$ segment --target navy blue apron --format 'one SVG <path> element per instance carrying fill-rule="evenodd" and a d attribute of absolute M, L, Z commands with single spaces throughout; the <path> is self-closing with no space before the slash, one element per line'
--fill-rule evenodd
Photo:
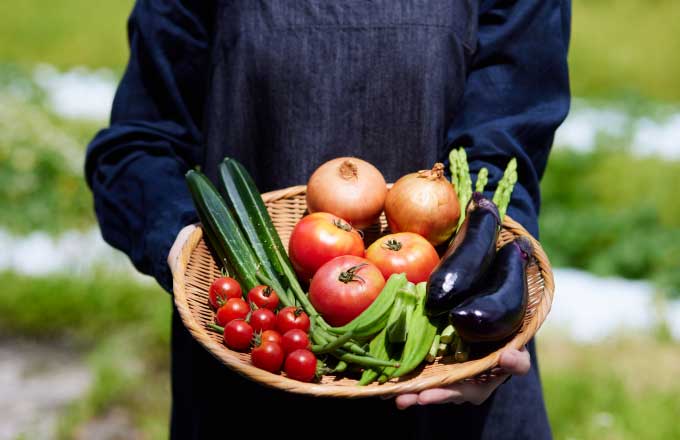
<path fill-rule="evenodd" d="M 240 160 L 253 175 L 261 192 L 305 183 L 312 171 L 325 161 L 338 156 L 356 155 L 376 165 L 390 182 L 413 170 L 428 168 L 448 155 L 445 132 L 459 105 L 476 39 L 477 2 L 468 0 L 221 0 L 216 20 L 205 127 L 207 145 L 203 168 L 213 180 L 216 176 L 216 165 L 227 155 Z M 545 438 L 550 436 L 535 368 L 529 376 L 511 379 L 484 406 L 446 405 L 397 410 L 393 401 L 375 398 L 352 400 L 315 398 L 295 395 L 262 387 L 229 371 L 193 340 L 175 314 L 173 326 L 173 396 L 172 437 L 178 439 L 236 438 L 238 432 L 260 439 L 266 432 L 302 438 L 365 438 L 376 434 L 385 438 Z"/>

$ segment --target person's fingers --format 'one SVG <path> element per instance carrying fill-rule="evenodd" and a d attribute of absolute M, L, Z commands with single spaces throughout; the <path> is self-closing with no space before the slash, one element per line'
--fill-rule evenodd
<path fill-rule="evenodd" d="M 500 358 L 499 365 L 503 372 L 514 375 L 525 375 L 530 369 L 531 365 L 529 352 L 524 348 L 520 351 L 513 349 L 507 349 L 502 352 Z"/>
<path fill-rule="evenodd" d="M 437 404 L 448 403 L 455 403 L 457 404 L 462 403 L 466 400 L 462 392 L 460 385 L 452 385 L 454 386 L 443 388 L 435 388 L 422 391 L 418 396 L 417 401 L 419 405 Z"/>
<path fill-rule="evenodd" d="M 418 394 L 403 394 L 396 397 L 395 402 L 398 409 L 403 410 L 411 406 L 416 404 L 418 400 Z"/>
<path fill-rule="evenodd" d="M 181 251 L 182 246 L 191 233 L 196 229 L 196 226 L 193 224 L 183 227 L 179 232 L 168 254 L 167 262 L 171 269 L 174 270 L 175 262 L 179 256 Z"/>
<path fill-rule="evenodd" d="M 465 383 L 461 385 L 461 392 L 464 397 L 464 401 L 476 405 L 480 405 L 489 398 L 496 388 L 502 384 L 511 375 L 505 374 L 495 377 L 482 384 L 472 382 L 470 383 Z"/>

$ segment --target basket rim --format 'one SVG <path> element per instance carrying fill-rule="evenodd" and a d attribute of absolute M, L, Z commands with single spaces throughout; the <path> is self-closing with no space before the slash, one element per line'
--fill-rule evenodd
<path fill-rule="evenodd" d="M 525 324 L 523 329 L 502 347 L 484 357 L 462 363 L 452 364 L 452 371 L 444 371 L 425 377 L 408 375 L 404 380 L 382 384 L 370 384 L 366 386 L 326 384 L 318 383 L 305 383 L 262 370 L 238 358 L 236 354 L 221 343 L 216 342 L 199 322 L 189 308 L 185 274 L 192 254 L 203 238 L 203 231 L 199 224 L 188 236 L 181 247 L 181 251 L 171 265 L 173 277 L 173 300 L 183 322 L 195 339 L 215 357 L 237 373 L 263 385 L 290 392 L 317 396 L 353 398 L 394 395 L 404 393 L 415 393 L 429 388 L 446 386 L 487 372 L 498 365 L 501 351 L 506 348 L 521 349 L 536 333 L 544 321 L 550 310 L 554 295 L 554 279 L 551 265 L 540 243 L 521 225 L 506 215 L 502 227 L 515 235 L 527 236 L 534 246 L 534 256 L 543 281 L 543 290 L 540 296 L 540 303 L 536 305 L 535 312 Z M 299 185 L 262 194 L 263 201 L 267 204 L 283 199 L 291 198 L 305 193 L 307 186 Z"/>

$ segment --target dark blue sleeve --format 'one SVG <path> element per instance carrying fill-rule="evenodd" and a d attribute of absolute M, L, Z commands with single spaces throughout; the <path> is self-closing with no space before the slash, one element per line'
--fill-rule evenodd
<path fill-rule="evenodd" d="M 174 0 L 138 0 L 128 22 L 130 57 L 126 71 L 115 96 L 109 127 L 99 132 L 88 147 L 84 172 L 93 193 L 96 213 L 105 241 L 129 255 L 137 269 L 156 278 L 165 289 L 171 290 L 172 278 L 165 259 L 178 231 L 197 219 L 184 179 L 184 173 L 202 158 L 203 142 L 200 124 L 204 102 L 209 59 L 211 8 L 208 1 Z"/>
<path fill-rule="evenodd" d="M 540 205 L 539 181 L 545 169 L 555 130 L 567 115 L 570 102 L 567 55 L 570 32 L 571 7 L 570 0 L 482 0 L 480 7 L 477 50 L 474 54 L 461 107 L 448 132 L 447 141 L 451 147 L 465 146 L 473 175 L 484 166 L 489 169 L 489 183 L 486 190 L 494 190 L 510 157 L 516 157 L 518 162 L 518 183 L 515 187 L 507 213 L 524 226 L 529 232 L 538 237 L 537 217 Z"/>

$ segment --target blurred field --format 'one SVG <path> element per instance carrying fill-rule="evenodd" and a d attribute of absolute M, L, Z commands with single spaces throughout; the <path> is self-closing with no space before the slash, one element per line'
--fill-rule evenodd
<path fill-rule="evenodd" d="M 573 24 L 570 59 L 574 95 L 618 98 L 622 96 L 645 97 L 663 101 L 680 101 L 680 85 L 677 80 L 680 76 L 680 41 L 677 23 L 680 18 L 680 3 L 673 0 L 573 0 Z M 127 58 L 125 22 L 133 4 L 132 0 L 89 2 L 82 0 L 56 0 L 48 2 L 37 0 L 25 0 L 21 2 L 0 2 L 0 60 L 30 66 L 39 62 L 49 63 L 63 68 L 75 65 L 100 66 L 121 70 Z"/>
<path fill-rule="evenodd" d="M 81 175 L 85 144 L 105 122 L 87 122 L 60 117 L 50 110 L 43 90 L 36 85 L 31 72 L 41 62 L 67 70 L 75 66 L 106 67 L 120 75 L 127 55 L 125 25 L 133 0 L 90 2 L 82 0 L 0 2 L 0 207 L 0 230 L 20 237 L 37 230 L 56 235 L 74 229 L 85 230 L 95 225 L 90 195 Z M 171 299 L 158 286 L 102 269 L 87 276 L 76 277 L 66 274 L 27 276 L 0 270 L 0 344 L 26 338 L 51 346 L 65 340 L 75 356 L 82 356 L 94 379 L 86 395 L 72 403 L 59 418 L 59 438 L 83 437 L 83 425 L 123 412 L 140 438 L 166 438 L 169 410 L 168 354 Z M 542 185 L 541 239 L 556 266 L 581 268 L 599 274 L 652 280 L 661 294 L 671 297 L 680 295 L 680 204 L 675 193 L 680 186 L 680 162 L 632 155 L 625 146 L 630 139 L 598 138 L 596 148 L 591 152 L 553 151 Z M 587 345 L 576 344 L 553 332 L 539 337 L 541 369 L 550 418 L 557 439 L 680 439 L 680 393 L 678 344 L 661 331 Z M 669 0 L 575 0 L 570 61 L 574 96 L 622 104 L 629 113 L 654 120 L 659 103 L 680 104 L 680 26 L 680 3 Z"/>

